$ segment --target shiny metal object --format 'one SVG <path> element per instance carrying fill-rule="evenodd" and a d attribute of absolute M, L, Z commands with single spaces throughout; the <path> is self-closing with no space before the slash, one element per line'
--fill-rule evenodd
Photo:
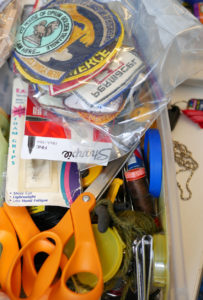
<path fill-rule="evenodd" d="M 153 248 L 153 239 L 151 235 L 144 235 L 141 240 L 135 241 L 134 240 L 133 248 L 133 252 L 135 257 L 136 267 L 137 288 L 137 292 L 138 300 L 149 300 L 150 288 L 151 284 L 152 272 Z"/>

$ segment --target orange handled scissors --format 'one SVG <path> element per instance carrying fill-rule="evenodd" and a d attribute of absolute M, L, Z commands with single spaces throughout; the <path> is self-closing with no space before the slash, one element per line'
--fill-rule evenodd
<path fill-rule="evenodd" d="M 31 243 L 33 238 L 39 234 L 40 232 L 36 225 L 35 225 L 25 207 L 10 207 L 4 203 L 4 207 L 0 209 L 0 215 L 1 219 L 0 226 L 0 241 L 3 246 L 3 254 L 8 256 L 8 252 L 10 253 L 10 265 L 8 263 L 8 259 L 6 260 L 1 256 L 0 262 L 7 264 L 7 272 L 1 269 L 2 273 L 8 278 L 9 270 L 16 259 L 28 242 Z M 35 255 L 40 252 L 45 252 L 49 254 L 56 250 L 57 250 L 59 246 L 62 250 L 62 245 L 60 239 L 52 233 L 51 239 L 55 241 L 56 246 L 48 240 L 40 240 L 39 237 L 32 246 L 28 248 L 27 254 L 23 256 L 22 279 L 23 289 L 27 295 L 34 289 L 32 288 L 37 289 L 39 283 L 34 281 L 39 278 L 38 274 L 35 268 L 34 259 Z M 16 277 L 21 279 L 21 273 L 19 270 L 19 263 L 15 268 L 14 273 L 12 273 L 12 280 L 10 283 L 4 284 L 4 291 L 7 291 L 9 284 L 9 289 L 13 290 L 15 295 L 19 295 L 21 288 L 21 280 L 16 281 Z M 7 245 L 5 239 L 2 239 L 2 233 L 5 227 L 6 232 L 11 232 L 13 238 L 8 241 L 11 242 Z M 16 234 L 17 234 L 22 248 L 19 253 L 18 242 Z M 15 287 L 15 291 L 12 287 L 13 283 Z M 18 267 L 18 272 L 16 275 L 16 270 Z M 9 219 L 7 215 L 10 215 L 10 220 Z M 12 219 L 12 223 L 9 221 Z M 8 264 L 10 267 L 8 269 Z M 39 290 L 40 294 L 42 292 Z M 7 249 L 7 253 L 5 253 Z M 55 270 L 51 270 L 51 272 Z"/>
<path fill-rule="evenodd" d="M 33 300 L 46 299 L 51 300 L 55 299 L 66 300 L 98 300 L 102 294 L 103 288 L 103 275 L 99 257 L 91 225 L 90 212 L 95 205 L 95 198 L 98 198 L 107 188 L 113 179 L 123 166 L 132 152 L 112 162 L 107 166 L 90 186 L 74 202 L 69 210 L 55 227 L 47 231 L 39 232 L 25 207 L 10 207 L 5 204 L 4 208 L 14 227 L 20 239 L 22 246 L 11 266 L 7 278 L 6 291 L 12 300 L 17 300 L 22 299 L 14 287 L 13 281 L 15 280 L 16 270 L 19 265 L 22 258 L 26 258 L 27 263 L 26 272 L 22 274 L 22 282 L 25 281 L 29 292 L 26 299 Z M 93 289 L 84 294 L 79 294 L 72 291 L 67 287 L 66 282 L 74 275 L 79 273 L 89 273 L 94 274 L 97 278 L 97 283 Z M 63 249 L 65 245 L 74 234 L 75 240 L 75 247 L 70 259 L 63 259 Z M 34 255 L 41 252 L 44 252 L 50 255 L 42 265 L 38 273 L 36 272 L 34 262 Z M 55 276 L 61 266 L 61 275 L 60 280 Z M 28 267 L 30 263 L 30 271 Z M 50 240 L 54 241 L 53 244 Z"/>
<path fill-rule="evenodd" d="M 0 285 L 3 290 L 5 290 L 6 286 L 7 275 L 11 266 L 13 261 L 17 255 L 19 251 L 19 248 L 16 234 L 12 224 L 4 211 L 4 210 L 1 206 L 0 211 L 0 239 L 2 247 L 2 251 L 0 257 Z M 14 285 L 12 287 L 16 293 L 20 293 L 21 272 L 21 268 L 19 264 L 17 269 L 16 267 L 15 281 L 11 283 Z"/>
<path fill-rule="evenodd" d="M 88 294 L 88 298 L 94 300 L 99 298 L 102 292 L 103 286 L 103 276 L 100 261 L 93 234 L 90 217 L 90 212 L 93 208 L 95 204 L 95 197 L 89 193 L 83 193 L 78 197 L 69 210 L 57 225 L 50 230 L 35 234 L 33 236 L 21 249 L 12 264 L 8 277 L 6 291 L 12 300 L 23 299 L 12 289 L 16 266 L 18 266 L 21 258 L 26 258 L 26 262 L 28 261 L 30 268 L 26 267 L 23 277 L 23 282 L 31 291 L 29 295 L 27 295 L 27 299 L 38 300 L 46 291 L 51 285 L 56 275 L 59 268 L 64 247 L 74 233 L 75 239 L 75 248 L 71 257 L 62 268 L 62 274 L 58 284 L 54 285 L 49 299 L 78 299 L 78 295 L 83 300 L 87 299 L 87 294 L 79 295 L 66 288 L 66 282 L 71 276 L 82 272 L 96 275 L 98 279 L 97 285 Z M 8 206 L 4 203 L 4 208 L 15 228 L 18 234 L 22 235 L 26 227 L 34 228 L 34 224 L 26 208 L 22 207 L 17 208 Z M 38 274 L 34 268 L 34 255 L 41 252 L 45 252 L 51 254 L 44 263 Z M 55 245 L 51 244 L 54 248 L 52 253 L 49 248 L 46 250 L 46 245 L 40 243 L 47 242 L 48 248 L 50 243 L 47 240 L 48 238 L 54 240 Z M 31 286 L 33 286 L 32 291 Z"/>

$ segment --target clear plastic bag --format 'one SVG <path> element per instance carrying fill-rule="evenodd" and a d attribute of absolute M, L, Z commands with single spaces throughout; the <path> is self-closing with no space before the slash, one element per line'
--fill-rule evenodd
<path fill-rule="evenodd" d="M 88 66 L 92 63 L 97 64 L 95 57 L 99 60 L 96 50 L 91 49 L 92 57 L 84 59 L 86 43 L 81 35 L 76 42 L 71 41 L 71 46 L 77 42 L 82 47 L 74 47 L 74 54 L 69 46 L 63 48 L 62 52 L 58 50 L 41 56 L 34 60 L 25 58 L 17 53 L 15 59 L 19 72 L 32 83 L 37 83 L 36 92 L 31 92 L 30 97 L 35 100 L 35 104 L 59 116 L 76 131 L 80 133 L 81 139 L 78 143 L 88 148 L 89 142 L 85 137 L 90 125 L 97 129 L 110 139 L 113 145 L 110 160 L 117 158 L 130 150 L 133 145 L 137 144 L 146 130 L 158 116 L 162 110 L 168 103 L 170 99 L 170 94 L 173 89 L 193 74 L 201 70 L 203 66 L 203 27 L 195 17 L 175 0 L 159 0 L 155 1 L 145 0 L 140 1 L 132 0 L 108 1 L 109 0 L 97 1 L 66 0 L 62 1 L 53 1 L 43 8 L 67 9 L 75 22 L 75 8 L 80 12 L 78 8 L 88 6 L 93 10 L 94 5 L 99 10 L 102 6 L 109 15 L 108 22 L 114 22 L 111 20 L 112 14 L 117 26 L 115 30 L 117 37 L 113 40 L 106 38 L 105 50 L 111 48 L 110 54 L 105 57 L 97 68 L 93 67 L 91 72 L 87 72 Z M 61 80 L 52 78 L 46 75 L 53 65 L 59 71 Z M 39 62 L 46 67 L 46 74 L 42 72 L 37 74 L 35 68 Z M 65 51 L 72 55 L 67 61 L 63 59 Z M 81 75 L 73 76 L 80 67 Z M 105 37 L 100 37 L 101 33 L 97 31 L 99 40 Z M 68 67 L 74 62 L 74 70 Z M 74 30 L 78 29 L 76 23 Z M 71 9 L 67 6 L 71 4 Z"/>
<path fill-rule="evenodd" d="M 20 0 L 1 0 L 0 3 L 0 67 L 3 65 L 9 56 L 12 49 L 15 38 L 15 35 L 18 23 L 21 10 Z"/>
<path fill-rule="evenodd" d="M 12 91 L 12 84 L 14 76 L 14 74 L 10 71 L 7 63 L 5 63 L 2 67 L 0 71 L 0 106 L 4 109 L 6 113 L 10 115 L 11 111 L 11 107 Z"/>

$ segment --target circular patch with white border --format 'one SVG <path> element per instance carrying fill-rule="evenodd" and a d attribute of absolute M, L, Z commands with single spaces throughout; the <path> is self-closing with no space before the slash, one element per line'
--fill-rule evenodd
<path fill-rule="evenodd" d="M 67 42 L 70 37 L 73 27 L 73 23 L 72 19 L 68 13 L 59 9 L 50 8 L 37 11 L 28 17 L 19 28 L 16 39 L 15 49 L 17 53 L 23 56 L 29 57 L 38 56 L 52 52 L 59 48 Z"/>
<path fill-rule="evenodd" d="M 57 4 L 60 9 L 67 12 L 71 17 L 74 23 L 74 28 L 70 39 L 64 45 L 54 52 L 36 57 L 26 57 L 21 55 L 16 51 L 14 52 L 14 56 L 18 63 L 20 72 L 28 79 L 28 76 L 41 84 L 47 83 L 58 84 L 64 81 L 69 81 L 88 75 L 100 68 L 106 63 L 110 56 L 114 56 L 121 45 L 124 35 L 124 29 L 120 20 L 106 5 L 102 5 L 96 1 L 88 0 L 67 0 L 64 2 L 58 1 Z M 56 6 L 55 1 L 51 4 Z"/>

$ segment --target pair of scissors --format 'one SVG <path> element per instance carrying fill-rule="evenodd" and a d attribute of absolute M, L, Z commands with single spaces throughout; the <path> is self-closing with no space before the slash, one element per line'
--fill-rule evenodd
<path fill-rule="evenodd" d="M 102 294 L 103 288 L 103 277 L 101 265 L 91 225 L 90 212 L 95 205 L 95 198 L 99 198 L 109 185 L 128 159 L 132 152 L 112 162 L 107 166 L 90 186 L 77 198 L 68 211 L 57 225 L 49 230 L 40 232 L 34 223 L 25 207 L 11 207 L 5 204 L 3 208 L 10 220 L 17 234 L 21 244 L 21 248 L 11 265 L 7 277 L 6 286 L 5 291 L 12 300 L 18 300 L 22 298 L 18 291 L 21 287 L 18 287 L 16 282 L 14 283 L 16 277 L 22 260 L 23 260 L 22 268 L 22 287 L 25 292 L 28 300 L 52 300 L 50 299 L 71 300 L 98 300 Z M 73 276 L 80 273 L 89 273 L 94 274 L 97 278 L 97 283 L 93 289 L 84 294 L 79 294 L 70 290 L 67 286 L 67 281 Z M 63 253 L 64 247 L 74 234 L 75 240 L 75 248 L 69 260 Z M 42 252 L 47 253 L 49 256 L 42 265 L 38 273 L 36 270 L 34 261 L 35 256 Z M 61 273 L 60 279 L 56 275 L 60 267 Z"/>
<path fill-rule="evenodd" d="M 7 291 L 7 280 L 9 272 L 12 266 L 13 262 L 16 258 L 19 252 L 19 242 L 16 233 L 16 231 L 6 212 L 7 205 L 4 204 L 5 207 L 0 207 L 0 241 L 2 248 L 0 259 L 0 285 L 3 291 Z M 23 267 L 23 271 L 22 277 L 21 274 L 21 265 L 19 264 L 16 266 L 13 274 L 13 279 L 11 283 L 11 287 L 15 294 L 19 295 L 21 291 L 21 277 L 24 278 L 25 285 L 22 287 L 28 292 L 30 280 L 26 276 L 27 274 L 32 275 L 36 278 L 36 271 L 32 262 L 29 261 L 30 256 L 26 256 L 27 260 L 25 258 Z M 33 223 L 31 227 L 24 226 L 24 230 L 25 236 L 20 234 L 21 240 L 21 246 L 25 243 L 28 238 L 39 232 L 38 228 Z M 49 252 L 53 251 L 54 245 L 47 241 L 45 241 L 46 251 Z M 32 249 L 32 256 L 33 256 L 37 249 Z M 23 218 L 24 222 L 27 222 L 26 218 Z M 16 211 L 16 215 L 21 216 L 17 213 Z M 30 228 L 33 231 L 29 231 Z"/>

